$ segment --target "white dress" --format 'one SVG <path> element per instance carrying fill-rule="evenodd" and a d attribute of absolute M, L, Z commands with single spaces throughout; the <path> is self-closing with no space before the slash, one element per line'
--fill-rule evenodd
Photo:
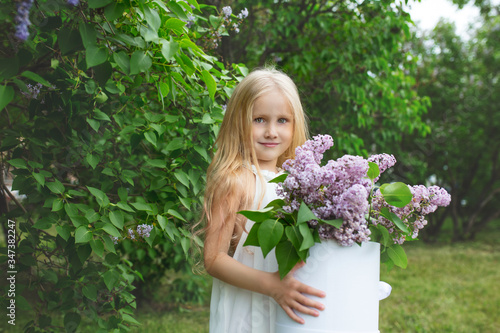
<path fill-rule="evenodd" d="M 214 278 L 213 283 L 210 308 L 210 333 L 275 333 L 276 312 L 278 304 L 271 297 L 236 287 Z M 246 231 L 243 232 L 232 258 L 248 266 L 262 271 L 273 272 L 278 270 L 274 249 L 264 258 L 261 249 L 257 247 L 243 245 L 254 222 L 247 219 L 246 226 Z M 266 170 L 260 170 L 266 182 L 265 192 L 260 208 L 264 207 L 270 202 L 278 198 L 275 191 L 277 184 L 267 182 L 279 175 Z M 262 193 L 262 186 L 254 166 L 251 166 L 256 177 L 255 195 L 252 207 L 253 210 L 257 209 Z"/>

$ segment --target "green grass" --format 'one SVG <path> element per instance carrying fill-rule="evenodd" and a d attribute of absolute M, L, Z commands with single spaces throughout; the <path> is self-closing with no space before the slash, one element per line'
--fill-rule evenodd
<path fill-rule="evenodd" d="M 480 234 L 475 242 L 429 245 L 422 242 L 408 243 L 404 245 L 409 259 L 409 264 L 406 270 L 395 268 L 388 272 L 382 267 L 380 279 L 387 282 L 393 286 L 392 296 L 380 302 L 380 332 L 385 333 L 466 333 L 500 333 L 500 317 L 498 313 L 500 306 L 500 225 L 496 224 Z M 132 333 L 168 332 L 183 333 L 208 333 L 209 317 L 209 304 L 193 306 L 174 307 L 161 302 L 168 296 L 164 288 L 158 286 L 146 301 L 139 301 L 136 319 L 143 324 L 131 330 Z M 0 323 L 0 331 L 11 332 L 7 326 L 5 318 Z M 79 332 L 91 332 L 92 328 L 90 323 L 86 322 Z M 29 316 L 18 316 L 19 324 L 29 320 Z M 21 327 L 17 326 L 13 332 L 21 332 Z"/>
<path fill-rule="evenodd" d="M 401 333 L 405 332 L 432 333 L 500 333 L 500 317 L 498 313 L 500 306 L 500 248 L 499 233 L 493 226 L 479 237 L 477 241 L 464 243 L 437 245 L 430 245 L 419 242 L 404 244 L 409 260 L 409 264 L 406 270 L 395 268 L 388 272 L 382 267 L 381 280 L 388 282 L 393 288 L 391 296 L 380 303 L 380 320 L 379 328 L 382 333 Z M 144 325 L 131 331 L 145 333 L 162 331 L 188 333 L 208 332 L 209 313 L 208 305 L 187 311 L 157 311 L 147 306 L 139 308 L 136 319 Z"/>

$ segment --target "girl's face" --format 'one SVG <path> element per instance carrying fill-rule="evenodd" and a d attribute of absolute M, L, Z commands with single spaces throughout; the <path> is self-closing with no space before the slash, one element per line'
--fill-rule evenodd
<path fill-rule="evenodd" d="M 256 100 L 253 108 L 252 119 L 252 135 L 254 148 L 260 169 L 276 172 L 277 159 L 288 149 L 292 141 L 294 125 L 293 122 L 293 114 L 287 101 L 279 90 L 274 90 L 263 95 Z"/>

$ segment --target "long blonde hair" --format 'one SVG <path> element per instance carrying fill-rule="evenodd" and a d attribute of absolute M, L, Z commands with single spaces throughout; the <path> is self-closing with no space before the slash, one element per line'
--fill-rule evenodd
<path fill-rule="evenodd" d="M 266 68 L 253 71 L 240 82 L 235 89 L 228 103 L 221 127 L 215 143 L 217 150 L 207 172 L 207 183 L 205 193 L 203 219 L 206 223 L 204 230 L 211 228 L 221 229 L 224 222 L 211 220 L 215 209 L 223 209 L 226 216 L 231 216 L 241 210 L 250 208 L 255 194 L 247 190 L 252 187 L 249 182 L 254 180 L 243 176 L 244 170 L 252 164 L 256 167 L 260 180 L 264 183 L 256 157 L 254 149 L 252 133 L 252 115 L 255 102 L 258 98 L 265 94 L 276 90 L 280 91 L 288 102 L 293 115 L 293 134 L 291 146 L 278 158 L 278 166 L 286 160 L 294 157 L 296 147 L 303 144 L 308 138 L 308 131 L 305 116 L 296 85 L 286 74 L 273 68 Z M 213 207 L 216 201 L 219 207 Z"/>

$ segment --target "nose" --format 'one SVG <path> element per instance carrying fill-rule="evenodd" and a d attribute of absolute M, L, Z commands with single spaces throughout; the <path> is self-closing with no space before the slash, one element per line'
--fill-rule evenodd
<path fill-rule="evenodd" d="M 277 136 L 277 130 L 275 124 L 271 123 L 270 122 L 266 128 L 266 130 L 265 134 L 267 138 L 276 138 Z"/>

